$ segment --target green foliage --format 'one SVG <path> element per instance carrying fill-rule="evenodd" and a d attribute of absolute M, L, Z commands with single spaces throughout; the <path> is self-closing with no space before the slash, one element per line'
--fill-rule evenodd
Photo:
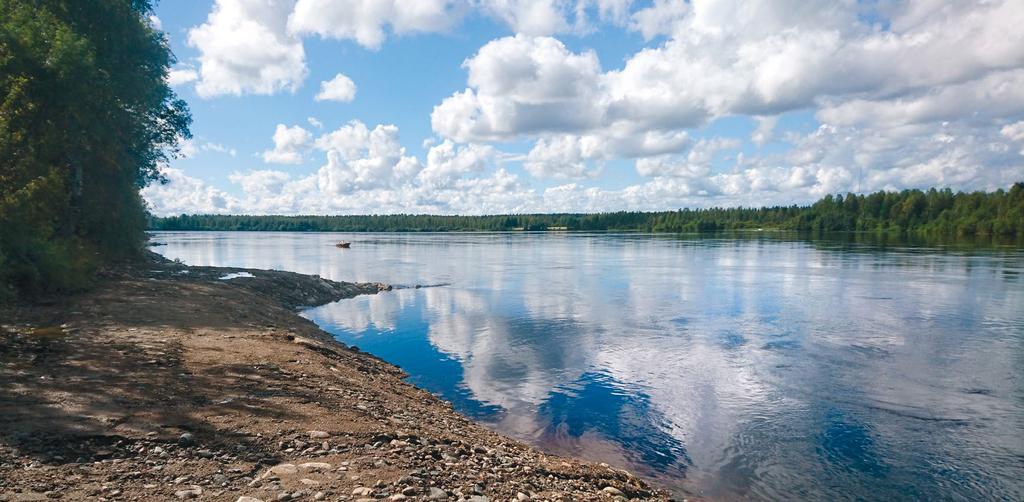
<path fill-rule="evenodd" d="M 558 229 L 592 231 L 630 231 L 688 233 L 764 228 L 823 233 L 851 231 L 913 233 L 952 237 L 990 236 L 1007 237 L 1024 237 L 1024 183 L 1016 183 L 1009 191 L 954 193 L 950 190 L 907 190 L 900 192 L 879 192 L 867 195 L 829 195 L 809 206 L 783 206 L 760 208 L 731 208 L 685 209 L 662 212 L 622 212 L 591 214 L 538 214 L 471 216 L 408 215 L 290 216 L 183 215 L 174 217 L 150 219 L 150 228 L 161 230 L 327 231 L 352 232 L 375 231 L 493 231 Z"/>
<path fill-rule="evenodd" d="M 174 154 L 179 137 L 188 137 L 189 114 L 186 106 L 169 88 L 165 79 L 173 60 L 164 35 L 149 26 L 150 2 L 142 0 L 0 0 L 0 260 L 0 288 L 25 292 L 64 291 L 86 286 L 93 270 L 105 261 L 135 257 L 142 248 L 147 217 L 137 189 L 158 178 L 157 166 Z"/>

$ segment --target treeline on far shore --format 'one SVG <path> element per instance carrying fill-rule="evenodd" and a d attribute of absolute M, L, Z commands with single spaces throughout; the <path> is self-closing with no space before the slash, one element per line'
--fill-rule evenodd
<path fill-rule="evenodd" d="M 771 229 L 807 232 L 879 232 L 914 233 L 954 237 L 1024 237 L 1024 183 L 1016 183 L 1008 190 L 1001 189 L 991 192 L 954 192 L 948 189 L 885 191 L 864 195 L 829 195 L 808 206 L 782 206 L 755 208 L 715 208 L 652 212 L 633 212 L 627 211 L 587 214 L 526 214 L 463 216 L 395 214 L 389 215 L 289 216 L 213 215 L 184 215 L 150 219 L 150 230 L 396 232 L 401 231 L 533 231 L 556 230 L 581 231 L 628 231 L 678 233 L 710 232 L 750 229 Z"/>

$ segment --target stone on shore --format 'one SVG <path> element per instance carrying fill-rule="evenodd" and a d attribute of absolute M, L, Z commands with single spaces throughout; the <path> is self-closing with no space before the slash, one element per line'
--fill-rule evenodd
<path fill-rule="evenodd" d="M 308 462 L 299 465 L 298 468 L 304 471 L 311 472 L 323 472 L 331 470 L 333 466 L 329 463 L 321 462 Z"/>
<path fill-rule="evenodd" d="M 180 499 L 192 499 L 200 497 L 203 493 L 203 489 L 199 486 L 194 485 L 187 489 L 183 490 L 179 490 L 175 492 L 175 496 Z"/>
<path fill-rule="evenodd" d="M 615 487 L 609 486 L 602 489 L 602 492 L 614 496 L 624 496 L 623 492 Z"/>

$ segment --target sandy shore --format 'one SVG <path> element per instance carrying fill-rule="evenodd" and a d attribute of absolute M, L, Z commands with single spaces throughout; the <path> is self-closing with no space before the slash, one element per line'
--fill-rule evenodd
<path fill-rule="evenodd" d="M 665 500 L 669 497 L 623 470 L 545 454 L 467 420 L 438 398 L 405 382 L 401 370 L 370 355 L 345 347 L 294 310 L 389 288 L 385 285 L 340 283 L 292 273 L 250 270 L 252 276 L 221 281 L 222 276 L 243 270 L 185 266 L 156 259 L 151 263 L 108 271 L 93 291 L 38 304 L 14 306 L 3 313 L 0 334 L 0 500 L 223 500 L 227 501 L 336 500 Z"/>

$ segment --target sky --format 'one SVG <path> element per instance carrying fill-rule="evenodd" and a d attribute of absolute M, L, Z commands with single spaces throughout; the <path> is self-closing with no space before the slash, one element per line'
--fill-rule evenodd
<path fill-rule="evenodd" d="M 193 0 L 159 2 L 149 23 L 165 32 L 177 60 L 167 82 L 191 107 L 193 139 L 183 140 L 180 154 L 161 169 L 167 181 L 144 188 L 143 195 L 154 214 L 476 214 L 676 209 L 685 207 L 789 205 L 810 202 L 827 194 L 938 187 L 960 190 L 995 190 L 1024 180 L 1024 4 L 1019 0 L 828 0 Z"/>

